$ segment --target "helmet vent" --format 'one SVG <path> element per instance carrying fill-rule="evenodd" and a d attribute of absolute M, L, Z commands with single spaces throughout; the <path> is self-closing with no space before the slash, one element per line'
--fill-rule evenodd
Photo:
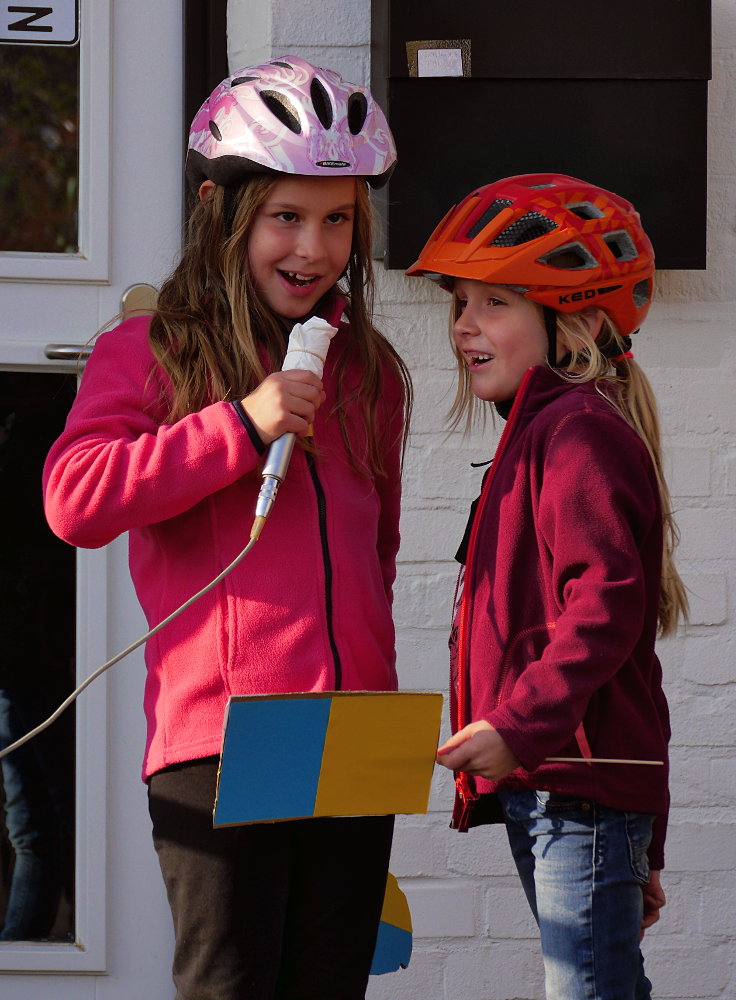
<path fill-rule="evenodd" d="M 635 244 L 629 233 L 624 230 L 620 230 L 603 236 L 605 242 L 618 262 L 624 262 L 638 258 L 638 252 Z"/>
<path fill-rule="evenodd" d="M 637 308 L 642 308 L 650 303 L 652 295 L 651 279 L 647 278 L 640 281 L 634 286 L 632 293 L 634 303 Z"/>
<path fill-rule="evenodd" d="M 312 101 L 315 111 L 320 122 L 326 130 L 332 126 L 333 118 L 333 111 L 329 96 L 323 84 L 316 77 L 312 80 L 310 91 Z"/>
<path fill-rule="evenodd" d="M 295 134 L 301 134 L 302 129 L 296 109 L 286 96 L 275 91 L 264 91 L 260 93 L 261 99 L 274 116 L 286 127 Z"/>
<path fill-rule="evenodd" d="M 230 84 L 231 89 L 236 86 L 240 85 L 244 83 L 251 82 L 259 78 L 255 76 L 241 76 L 233 79 Z"/>
<path fill-rule="evenodd" d="M 218 141 L 222 141 L 222 134 L 218 126 L 214 121 L 210 120 L 209 123 L 209 129 L 214 138 Z"/>
<path fill-rule="evenodd" d="M 562 270 L 579 270 L 597 267 L 597 262 L 590 252 L 581 243 L 572 243 L 555 249 L 539 258 L 538 262 L 547 266 Z"/>
<path fill-rule="evenodd" d="M 270 65 L 276 66 L 287 69 L 293 70 L 293 66 L 287 62 L 275 60 L 270 63 Z"/>
<path fill-rule="evenodd" d="M 567 209 L 583 220 L 587 220 L 604 217 L 604 212 L 590 202 L 583 202 L 574 204 L 567 204 Z"/>
<path fill-rule="evenodd" d="M 471 228 L 466 232 L 466 237 L 472 240 L 483 230 L 488 223 L 504 209 L 511 206 L 514 203 L 508 199 L 496 199 L 491 204 L 475 222 Z"/>
<path fill-rule="evenodd" d="M 352 135 L 358 135 L 362 130 L 366 120 L 368 112 L 368 104 L 365 95 L 358 92 L 351 94 L 348 100 L 348 126 Z"/>
<path fill-rule="evenodd" d="M 515 246 L 523 244 L 545 235 L 557 228 L 557 224 L 539 213 L 533 211 L 527 213 L 501 232 L 491 243 L 492 246 L 505 247 Z"/>

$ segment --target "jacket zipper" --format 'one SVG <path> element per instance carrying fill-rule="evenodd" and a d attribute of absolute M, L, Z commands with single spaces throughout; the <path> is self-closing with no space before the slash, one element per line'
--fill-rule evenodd
<path fill-rule="evenodd" d="M 493 462 L 481 492 L 468 543 L 464 582 L 460 613 L 458 632 L 457 705 L 457 714 L 454 731 L 458 731 L 470 722 L 467 716 L 467 689 L 469 685 L 469 657 L 467 653 L 467 620 L 469 605 L 468 597 L 472 578 L 473 561 L 477 535 L 491 485 L 502 455 L 506 448 L 518 415 L 533 369 L 528 369 L 523 378 L 494 456 Z M 456 774 L 456 789 L 461 802 L 461 808 L 456 828 L 462 832 L 467 830 L 474 805 L 479 797 L 473 778 L 464 772 Z"/>
<path fill-rule="evenodd" d="M 332 566 L 328 544 L 325 493 L 315 467 L 314 455 L 307 453 L 306 457 L 309 470 L 316 494 L 318 513 L 318 519 L 325 577 L 325 600 L 327 633 L 334 664 L 334 690 L 341 690 L 342 682 L 342 671 L 341 662 L 334 635 L 333 624 L 332 579 Z"/>

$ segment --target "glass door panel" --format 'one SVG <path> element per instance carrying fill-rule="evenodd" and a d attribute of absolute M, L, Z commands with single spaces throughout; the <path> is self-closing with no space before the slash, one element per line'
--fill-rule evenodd
<path fill-rule="evenodd" d="M 74 688 L 76 656 L 75 641 L 76 578 L 74 549 L 56 538 L 46 524 L 42 508 L 41 470 L 48 449 L 61 431 L 76 390 L 75 375 L 40 371 L 0 371 L 0 521 L 3 533 L 0 554 L 0 747 L 5 747 L 46 719 Z M 75 710 L 70 709 L 51 727 L 0 762 L 0 781 L 3 803 L 0 826 L 0 941 L 75 941 Z"/>
<path fill-rule="evenodd" d="M 64 254 L 77 254 L 80 248 L 79 227 L 79 111 L 80 46 L 20 45 L 0 44 L 0 151 L 0 212 L 3 222 L 0 232 L 0 251 Z"/>

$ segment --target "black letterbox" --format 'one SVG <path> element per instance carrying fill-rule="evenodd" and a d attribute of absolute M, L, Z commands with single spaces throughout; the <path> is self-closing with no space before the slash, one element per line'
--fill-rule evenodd
<path fill-rule="evenodd" d="M 372 0 L 372 89 L 387 114 L 397 142 L 399 163 L 390 183 L 377 199 L 384 226 L 386 267 L 403 269 L 413 262 L 430 231 L 449 207 L 476 187 L 510 174 L 558 170 L 616 191 L 634 203 L 653 242 L 659 268 L 696 269 L 705 268 L 707 82 L 710 78 L 710 0 L 407 0 Z"/>

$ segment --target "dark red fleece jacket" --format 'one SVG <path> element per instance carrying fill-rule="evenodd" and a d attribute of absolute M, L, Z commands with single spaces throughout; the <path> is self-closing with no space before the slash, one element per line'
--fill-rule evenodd
<path fill-rule="evenodd" d="M 544 366 L 528 370 L 514 404 L 483 487 L 470 536 L 457 641 L 457 684 L 454 729 L 484 718 L 496 728 L 523 765 L 500 783 L 463 776 L 460 786 L 470 810 L 456 809 L 456 825 L 473 824 L 474 795 L 511 787 L 532 788 L 591 798 L 610 807 L 658 814 L 649 863 L 661 869 L 668 802 L 667 744 L 671 733 L 660 665 L 655 649 L 662 556 L 662 514 L 653 463 L 643 442 L 592 383 L 570 384 Z M 663 765 L 544 763 L 549 756 L 581 756 L 663 761 Z"/>

